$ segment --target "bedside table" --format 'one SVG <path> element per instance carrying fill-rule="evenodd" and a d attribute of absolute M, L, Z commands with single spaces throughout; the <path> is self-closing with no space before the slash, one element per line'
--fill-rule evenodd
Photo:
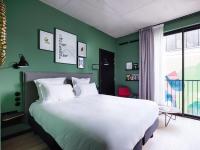
<path fill-rule="evenodd" d="M 160 115 L 163 114 L 165 115 L 165 127 L 167 127 L 171 119 L 174 120 L 176 120 L 176 115 L 182 112 L 177 108 L 172 106 L 164 106 L 160 105 L 159 108 L 159 113 Z M 174 115 L 174 119 L 173 117 Z"/>
<path fill-rule="evenodd" d="M 28 124 L 24 122 L 24 112 L 20 112 L 14 111 L 13 112 L 9 112 L 1 114 L 1 140 L 4 140 L 14 136 L 16 136 L 23 133 L 27 132 L 31 130 L 31 128 Z"/>

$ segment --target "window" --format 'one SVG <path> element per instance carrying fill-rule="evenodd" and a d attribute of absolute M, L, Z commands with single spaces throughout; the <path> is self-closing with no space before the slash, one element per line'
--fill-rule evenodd
<path fill-rule="evenodd" d="M 168 51 L 174 51 L 181 50 L 182 46 L 182 34 L 180 33 L 176 33 L 178 34 L 174 34 L 166 36 L 165 35 L 166 41 L 166 51 L 170 52 Z"/>
<path fill-rule="evenodd" d="M 196 30 L 194 30 L 186 32 L 185 35 L 185 47 L 188 48 L 196 48 L 200 46 L 200 29 Z"/>
<path fill-rule="evenodd" d="M 164 34 L 165 36 L 165 49 L 166 53 L 164 53 L 164 61 L 163 66 L 165 73 L 165 80 L 166 84 L 164 85 L 165 91 L 165 101 L 168 105 L 172 105 L 181 109 L 183 114 L 185 114 L 200 117 L 200 107 L 197 105 L 200 104 L 200 77 L 199 73 L 200 69 L 200 24 L 193 26 L 175 30 Z"/>
<path fill-rule="evenodd" d="M 200 29 L 195 29 L 197 30 L 188 31 L 184 33 L 185 44 L 184 44 L 186 49 L 189 49 L 196 48 L 200 47 Z M 170 52 L 171 51 L 176 51 L 181 50 L 182 46 L 182 33 L 176 33 L 178 34 L 173 34 L 165 36 L 166 40 L 166 51 Z"/>

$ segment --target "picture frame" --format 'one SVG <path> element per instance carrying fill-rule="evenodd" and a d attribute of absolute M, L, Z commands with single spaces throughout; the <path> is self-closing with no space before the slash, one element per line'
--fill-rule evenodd
<path fill-rule="evenodd" d="M 139 64 L 137 63 L 133 63 L 133 70 L 139 70 Z"/>
<path fill-rule="evenodd" d="M 126 81 L 139 81 L 139 74 L 127 74 L 126 77 Z"/>
<path fill-rule="evenodd" d="M 55 31 L 55 62 L 59 63 L 72 64 L 77 64 L 77 36 L 74 34 L 61 30 L 56 28 Z"/>
<path fill-rule="evenodd" d="M 84 69 L 85 65 L 85 61 L 83 57 L 78 57 L 78 61 L 77 59 L 78 63 L 77 61 L 77 67 L 80 69 Z"/>
<path fill-rule="evenodd" d="M 39 49 L 42 50 L 50 51 L 54 51 L 54 37 L 53 33 L 48 32 L 41 30 L 39 30 Z"/>
<path fill-rule="evenodd" d="M 126 70 L 133 70 L 133 62 L 126 62 Z"/>
<path fill-rule="evenodd" d="M 87 57 L 87 44 L 82 42 L 78 42 L 78 56 L 81 57 Z"/>

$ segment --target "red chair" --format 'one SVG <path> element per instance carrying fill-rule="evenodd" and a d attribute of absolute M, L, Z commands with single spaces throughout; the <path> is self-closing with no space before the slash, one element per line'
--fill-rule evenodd
<path fill-rule="evenodd" d="M 118 87 L 118 96 L 121 97 L 132 97 L 132 93 L 129 88 L 125 86 L 120 86 L 122 87 Z"/>

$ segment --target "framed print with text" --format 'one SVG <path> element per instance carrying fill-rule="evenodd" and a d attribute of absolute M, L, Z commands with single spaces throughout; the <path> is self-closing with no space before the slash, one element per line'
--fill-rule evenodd
<path fill-rule="evenodd" d="M 60 63 L 72 64 L 76 64 L 77 62 L 77 36 L 73 34 L 57 29 L 55 29 L 55 62 Z"/>

